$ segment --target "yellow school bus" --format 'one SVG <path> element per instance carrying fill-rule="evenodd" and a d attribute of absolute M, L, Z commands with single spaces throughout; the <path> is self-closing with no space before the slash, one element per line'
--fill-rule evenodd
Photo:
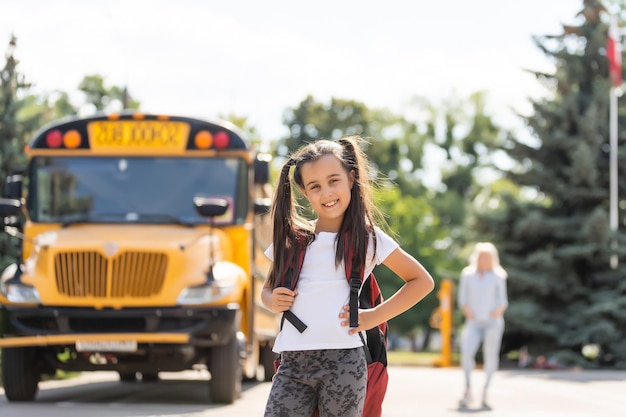
<path fill-rule="evenodd" d="M 270 266 L 261 251 L 269 244 L 268 198 L 269 158 L 255 153 L 235 126 L 192 118 L 126 112 L 60 120 L 39 130 L 26 149 L 28 166 L 8 177 L 0 207 L 5 229 L 20 247 L 19 259 L 3 271 L 0 282 L 0 345 L 5 396 L 11 401 L 30 401 L 35 398 L 41 376 L 59 371 L 117 371 L 122 382 L 157 380 L 160 371 L 179 371 L 204 367 L 209 370 L 208 395 L 213 402 L 231 403 L 240 395 L 242 379 L 255 379 L 259 370 L 269 380 L 273 373 L 272 343 L 279 327 L 277 318 L 260 304 L 260 289 Z"/>

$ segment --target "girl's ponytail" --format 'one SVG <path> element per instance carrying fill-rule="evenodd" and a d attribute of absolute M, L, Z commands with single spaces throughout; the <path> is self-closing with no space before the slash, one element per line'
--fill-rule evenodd
<path fill-rule="evenodd" d="M 310 223 L 300 215 L 293 193 L 289 169 L 302 161 L 298 158 L 291 157 L 282 167 L 276 190 L 272 208 L 273 228 L 273 260 L 268 279 L 268 285 L 274 288 L 281 285 L 287 269 L 290 265 L 295 265 L 298 257 L 298 251 L 306 247 L 313 237 L 313 232 Z"/>
<path fill-rule="evenodd" d="M 280 284 L 280 277 L 284 276 L 286 263 L 286 251 L 287 241 L 293 234 L 292 216 L 293 208 L 293 200 L 291 186 L 291 181 L 289 177 L 290 168 L 295 164 L 295 160 L 291 157 L 282 167 L 276 188 L 274 198 L 271 214 L 273 221 L 273 260 L 268 279 L 269 284 L 273 289 Z"/>
<path fill-rule="evenodd" d="M 345 253 L 345 245 L 349 243 L 354 249 L 354 256 L 353 261 L 358 265 L 365 265 L 368 239 L 374 232 L 376 208 L 373 202 L 372 188 L 370 182 L 370 165 L 367 158 L 358 142 L 360 137 L 349 136 L 338 140 L 343 149 L 343 160 L 347 170 L 354 172 L 354 182 L 351 192 L 351 202 L 344 217 L 340 233 L 337 242 L 337 258 Z M 346 232 L 349 232 L 349 241 L 346 241 Z M 377 241 L 374 238 L 374 254 Z"/>

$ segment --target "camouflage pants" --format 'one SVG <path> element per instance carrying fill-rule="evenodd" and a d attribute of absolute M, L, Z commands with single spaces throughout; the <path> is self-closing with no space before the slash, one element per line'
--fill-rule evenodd
<path fill-rule="evenodd" d="M 314 409 L 318 406 L 321 417 L 361 417 L 365 398 L 367 379 L 367 364 L 363 347 L 353 349 L 337 349 L 283 352 L 281 364 L 274 376 L 264 415 L 266 417 L 310 417 Z"/>

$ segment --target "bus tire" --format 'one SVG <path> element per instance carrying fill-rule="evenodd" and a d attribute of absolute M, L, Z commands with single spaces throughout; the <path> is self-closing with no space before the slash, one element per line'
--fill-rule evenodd
<path fill-rule="evenodd" d="M 147 383 L 152 382 L 158 382 L 159 380 L 159 373 L 155 371 L 156 372 L 142 372 L 142 381 Z"/>
<path fill-rule="evenodd" d="M 2 379 L 7 400 L 17 402 L 22 402 L 33 401 L 37 393 L 40 376 L 36 368 L 35 351 L 35 347 L 19 347 L 15 348 L 2 348 Z"/>
<path fill-rule="evenodd" d="M 128 383 L 136 382 L 137 381 L 137 377 L 135 372 L 120 372 L 122 371 L 118 372 L 119 376 L 121 382 Z"/>
<path fill-rule="evenodd" d="M 239 397 L 242 387 L 242 368 L 240 350 L 240 345 L 234 331 L 229 340 L 225 345 L 212 347 L 209 370 L 211 375 L 210 386 L 210 395 L 212 402 L 231 404 Z"/>

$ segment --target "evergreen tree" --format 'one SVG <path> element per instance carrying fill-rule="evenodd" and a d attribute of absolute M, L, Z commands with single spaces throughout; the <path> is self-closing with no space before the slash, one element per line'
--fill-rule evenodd
<path fill-rule="evenodd" d="M 0 180 L 4 189 L 5 179 L 17 169 L 22 168 L 25 164 L 25 155 L 23 149 L 26 144 L 27 135 L 35 128 L 36 121 L 29 115 L 25 116 L 21 114 L 26 102 L 17 97 L 31 86 L 25 79 L 24 75 L 17 71 L 18 61 L 14 54 L 18 39 L 12 36 L 5 56 L 6 62 L 0 73 Z M 0 230 L 0 271 L 10 263 L 15 262 L 16 248 L 11 243 L 6 233 Z"/>
<path fill-rule="evenodd" d="M 18 73 L 17 68 L 18 62 L 14 55 L 14 51 L 16 46 L 17 41 L 15 37 L 12 37 L 9 43 L 9 47 L 5 56 L 6 60 L 5 66 L 0 73 L 0 176 L 4 179 L 11 170 L 16 168 L 22 164 L 24 160 L 23 147 L 24 143 L 20 139 L 20 127 L 17 119 L 17 115 L 21 107 L 20 101 L 17 99 L 18 91 L 30 87 L 23 75 Z"/>
<path fill-rule="evenodd" d="M 555 63 L 555 73 L 536 73 L 537 78 L 545 83 L 552 93 L 549 98 L 533 100 L 533 114 L 525 119 L 532 133 L 533 139 L 511 138 L 507 141 L 507 153 L 516 163 L 515 168 L 507 172 L 507 178 L 520 187 L 522 198 L 503 194 L 498 209 L 477 213 L 476 232 L 486 240 L 493 240 L 501 251 L 502 264 L 509 272 L 508 283 L 510 306 L 505 316 L 507 321 L 503 346 L 504 352 L 526 346 L 532 355 L 547 355 L 568 365 L 576 364 L 588 367 L 607 365 L 626 367 L 626 240 L 623 199 L 626 194 L 626 153 L 623 148 L 626 107 L 621 104 L 619 134 L 620 194 L 622 198 L 619 233 L 611 233 L 609 226 L 609 82 L 606 52 L 608 16 L 600 0 L 585 0 L 576 25 L 564 25 L 562 35 L 535 37 L 536 45 Z M 611 242 L 614 238 L 619 242 L 619 265 L 617 269 L 610 268 Z"/>

